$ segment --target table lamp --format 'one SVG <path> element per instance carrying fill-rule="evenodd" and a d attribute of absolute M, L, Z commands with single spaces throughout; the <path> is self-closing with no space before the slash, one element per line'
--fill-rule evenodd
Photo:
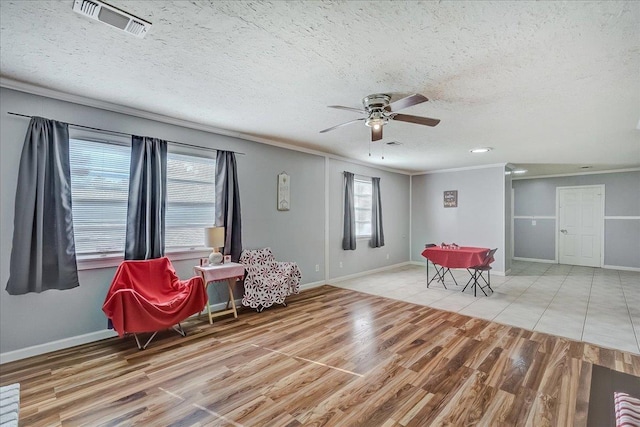
<path fill-rule="evenodd" d="M 225 231 L 225 227 L 205 227 L 204 231 L 205 243 L 206 247 L 212 248 L 212 252 L 209 256 L 209 265 L 221 264 L 223 259 L 223 255 L 219 252 L 219 248 L 224 246 Z"/>

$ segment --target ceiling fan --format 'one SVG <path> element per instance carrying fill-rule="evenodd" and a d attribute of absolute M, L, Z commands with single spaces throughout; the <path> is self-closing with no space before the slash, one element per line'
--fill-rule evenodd
<path fill-rule="evenodd" d="M 413 94 L 395 101 L 391 103 L 391 95 L 387 94 L 374 94 L 365 97 L 362 101 L 364 109 L 353 108 L 344 106 L 332 105 L 327 107 L 350 111 L 354 111 L 366 115 L 364 117 L 349 121 L 320 131 L 320 133 L 324 133 L 346 125 L 360 121 L 363 121 L 366 126 L 371 127 L 371 141 L 377 141 L 382 139 L 382 127 L 391 120 L 400 121 L 434 127 L 441 121 L 437 119 L 397 113 L 399 110 L 428 101 L 428 98 L 420 94 Z"/>

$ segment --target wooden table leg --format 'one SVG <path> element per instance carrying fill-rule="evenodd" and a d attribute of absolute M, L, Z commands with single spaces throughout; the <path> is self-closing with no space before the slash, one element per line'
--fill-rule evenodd
<path fill-rule="evenodd" d="M 207 300 L 206 304 L 209 322 L 211 324 L 213 323 L 213 319 L 211 311 L 210 306 L 208 291 L 208 284 L 206 284 L 205 287 L 205 291 L 207 294 Z"/>
<path fill-rule="evenodd" d="M 237 310 L 233 293 L 233 286 L 235 283 L 236 278 L 231 278 L 227 280 L 228 285 L 229 297 L 229 301 L 227 304 L 231 303 L 232 309 L 234 316 L 234 318 L 237 318 Z"/>

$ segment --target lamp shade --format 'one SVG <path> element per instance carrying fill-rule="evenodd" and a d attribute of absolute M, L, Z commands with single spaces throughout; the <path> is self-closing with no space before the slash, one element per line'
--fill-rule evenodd
<path fill-rule="evenodd" d="M 225 232 L 225 227 L 206 227 L 204 230 L 204 235 L 205 247 L 214 248 L 219 248 L 224 246 Z"/>

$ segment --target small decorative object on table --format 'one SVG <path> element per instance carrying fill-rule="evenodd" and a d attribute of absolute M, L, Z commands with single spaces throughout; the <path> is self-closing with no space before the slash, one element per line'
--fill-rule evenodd
<path fill-rule="evenodd" d="M 209 265 L 214 265 L 221 264 L 223 260 L 223 255 L 219 252 L 219 248 L 224 246 L 225 231 L 225 227 L 205 227 L 204 232 L 205 246 L 211 248 L 212 248 L 212 252 L 209 256 Z"/>
<path fill-rule="evenodd" d="M 231 262 L 231 255 L 224 255 L 224 261 L 222 261 L 226 264 Z"/>

